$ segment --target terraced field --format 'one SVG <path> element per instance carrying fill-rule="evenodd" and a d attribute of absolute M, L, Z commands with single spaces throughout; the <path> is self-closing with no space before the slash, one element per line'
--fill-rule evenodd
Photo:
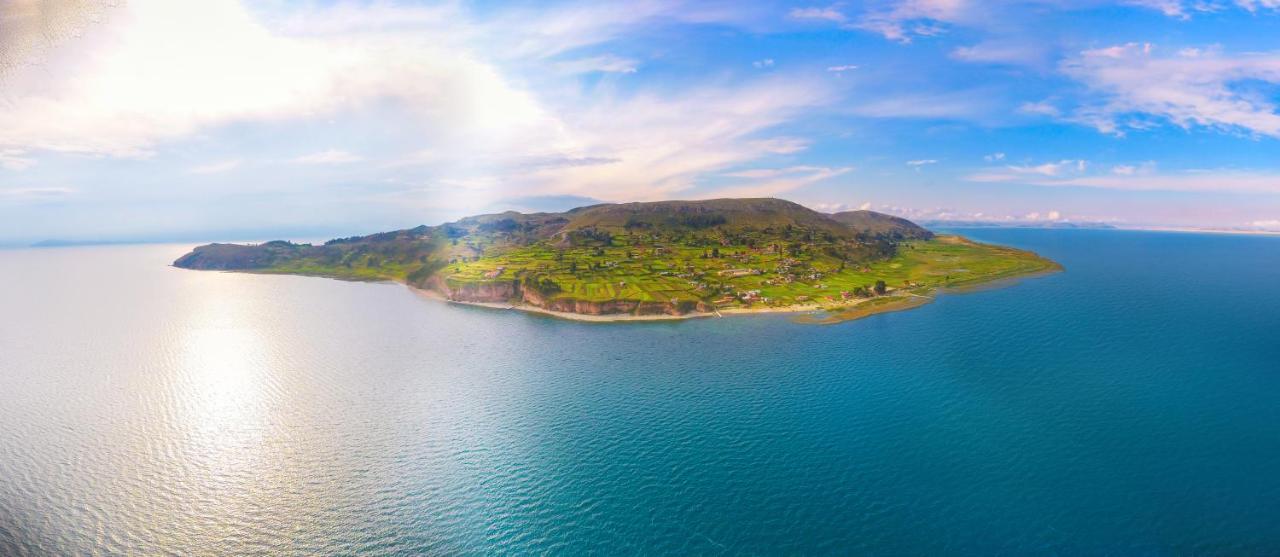
<path fill-rule="evenodd" d="M 693 311 L 805 308 L 894 307 L 882 298 L 943 288 L 970 287 L 1009 277 L 1054 270 L 1057 265 L 1030 252 L 972 242 L 957 236 L 939 236 L 902 218 L 866 211 L 823 214 L 782 199 L 722 199 L 593 205 L 559 213 L 501 213 L 469 217 L 450 223 L 331 240 L 320 245 L 276 241 L 253 245 L 213 244 L 198 247 L 174 262 L 177 267 L 313 275 L 356 280 L 393 280 L 436 291 L 452 300 L 477 303 L 520 303 L 561 312 L 602 314 L 619 313 L 683 315 Z"/>
<path fill-rule="evenodd" d="M 451 286 L 520 280 L 532 276 L 548 279 L 560 288 L 551 297 L 590 301 L 627 300 L 648 301 L 707 300 L 720 307 L 786 306 L 800 304 L 838 304 L 856 296 L 852 293 L 873 292 L 877 281 L 883 281 L 887 291 L 969 286 L 1003 278 L 1056 269 L 1056 264 L 1034 254 L 1010 248 L 976 243 L 956 236 L 940 236 L 930 240 L 917 240 L 903 243 L 893 258 L 862 264 L 850 264 L 828 255 L 781 255 L 774 250 L 725 245 L 711 249 L 674 246 L 637 246 L 558 249 L 546 244 L 495 252 L 477 260 L 452 263 L 442 271 Z"/>

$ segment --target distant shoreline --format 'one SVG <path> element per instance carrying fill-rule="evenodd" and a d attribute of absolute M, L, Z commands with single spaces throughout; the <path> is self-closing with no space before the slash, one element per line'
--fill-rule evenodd
<path fill-rule="evenodd" d="M 939 229 L 970 230 L 978 229 L 993 230 L 1037 230 L 1060 231 L 1098 231 L 1143 232 L 1196 233 L 1230 235 L 1257 236 L 1280 236 L 1280 230 L 1259 230 L 1162 226 L 1109 226 L 1103 227 L 1085 226 L 1071 227 L 1051 226 L 1007 225 L 996 223 L 985 224 L 981 223 L 948 223 L 944 221 L 931 221 L 928 223 Z"/>

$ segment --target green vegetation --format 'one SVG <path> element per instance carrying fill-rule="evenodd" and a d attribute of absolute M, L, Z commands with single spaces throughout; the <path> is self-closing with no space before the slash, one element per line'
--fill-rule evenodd
<path fill-rule="evenodd" d="M 642 242 L 639 238 L 623 237 L 610 246 L 561 248 L 543 244 L 493 253 L 479 259 L 454 263 L 442 271 L 451 287 L 536 277 L 559 286 L 554 296 L 588 301 L 629 300 L 665 302 L 676 300 L 704 300 L 720 308 L 837 304 L 873 294 L 880 296 L 895 290 L 961 286 L 1051 269 L 1053 264 L 1027 252 L 973 243 L 953 236 L 901 243 L 895 256 L 856 264 L 825 253 L 818 247 L 802 248 L 794 254 L 771 245 L 753 248 L 741 245 L 711 247 Z"/>
<path fill-rule="evenodd" d="M 956 236 L 936 236 L 908 221 L 867 211 L 825 215 L 779 199 L 597 205 L 560 213 L 482 215 L 443 225 L 334 240 L 320 246 L 274 242 L 253 246 L 214 244 L 200 247 L 174 263 L 181 267 L 314 275 L 357 280 L 394 280 L 437 291 L 458 301 L 521 302 L 549 309 L 590 313 L 656 312 L 678 314 L 694 311 L 806 308 L 840 309 L 889 307 L 909 293 L 918 296 L 937 288 L 969 287 L 989 281 L 1058 269 L 1056 264 L 1029 252 L 975 243 Z"/>

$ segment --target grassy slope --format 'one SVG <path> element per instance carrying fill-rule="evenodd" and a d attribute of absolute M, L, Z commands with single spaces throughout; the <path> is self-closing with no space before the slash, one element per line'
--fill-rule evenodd
<path fill-rule="evenodd" d="M 545 244 L 491 253 L 477 261 L 452 264 L 441 271 L 453 285 L 513 280 L 530 273 L 552 278 L 563 290 L 554 296 L 591 301 L 622 299 L 660 302 L 724 297 L 726 291 L 743 292 L 757 289 L 769 301 L 746 304 L 736 301 L 721 306 L 786 306 L 801 303 L 835 303 L 841 300 L 840 292 L 862 287 L 870 288 L 881 279 L 892 289 L 926 290 L 939 287 L 961 287 L 1015 276 L 1054 270 L 1057 264 L 1029 252 L 1004 247 L 979 244 L 951 235 L 904 243 L 895 257 L 861 266 L 850 266 L 840 272 L 840 260 L 822 255 L 789 258 L 761 250 L 750 250 L 744 247 L 721 247 L 722 258 L 702 258 L 706 248 L 667 246 L 668 253 L 654 255 L 648 247 L 569 248 L 559 250 Z M 785 259 L 794 259 L 802 269 L 798 280 L 782 283 L 776 267 Z M 733 269 L 761 270 L 761 274 L 733 277 L 720 272 Z M 570 262 L 576 262 L 577 273 L 570 272 Z M 821 274 L 816 278 L 807 278 L 811 270 Z"/>
<path fill-rule="evenodd" d="M 422 227 L 330 241 L 321 246 L 273 242 L 257 245 L 212 244 L 198 247 L 175 262 L 178 267 L 322 276 L 352 280 L 393 280 L 426 287 L 430 280 L 443 279 L 453 288 L 522 280 L 542 292 L 544 298 L 602 302 L 620 300 L 658 303 L 707 301 L 722 309 L 816 306 L 843 310 L 856 303 L 863 312 L 901 306 L 902 293 L 924 294 L 936 288 L 964 288 L 1010 277 L 1056 270 L 1058 265 L 1028 252 L 971 242 L 956 236 L 936 237 L 906 220 L 865 211 L 825 215 L 780 199 L 723 199 L 719 200 L 596 205 L 559 213 L 478 215 L 436 227 Z M 870 289 L 882 279 L 898 302 L 842 295 Z"/>

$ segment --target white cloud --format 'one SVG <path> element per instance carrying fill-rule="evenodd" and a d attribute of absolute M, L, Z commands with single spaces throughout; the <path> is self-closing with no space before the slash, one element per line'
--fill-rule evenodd
<path fill-rule="evenodd" d="M 835 213 L 849 210 L 849 206 L 845 203 L 832 202 L 830 203 L 809 203 L 805 205 L 818 212 L 831 213 Z"/>
<path fill-rule="evenodd" d="M 724 173 L 723 176 L 738 178 L 755 179 L 765 179 L 788 175 L 805 174 L 821 171 L 826 169 L 822 167 L 810 166 L 791 166 L 793 167 L 775 168 L 757 168 Z"/>
<path fill-rule="evenodd" d="M 1236 0 L 1237 5 L 1251 12 L 1267 9 L 1274 10 L 1280 10 L 1280 0 Z"/>
<path fill-rule="evenodd" d="M 330 149 L 328 150 L 297 157 L 291 160 L 291 162 L 302 164 L 339 164 L 363 161 L 364 158 L 342 150 Z"/>
<path fill-rule="evenodd" d="M 923 118 L 927 119 L 944 118 L 981 119 L 995 111 L 995 104 L 992 91 L 965 89 L 938 93 L 907 93 L 892 95 L 879 94 L 874 98 L 859 102 L 849 108 L 854 115 L 876 118 Z"/>
<path fill-rule="evenodd" d="M 1182 0 L 1123 0 L 1124 4 L 1152 9 L 1160 12 L 1167 16 L 1182 19 L 1189 19 L 1188 9 L 1184 7 Z"/>
<path fill-rule="evenodd" d="M 237 122 L 307 118 L 382 100 L 400 101 L 415 112 L 417 118 L 438 130 L 456 130 L 460 136 L 484 135 L 486 140 L 548 125 L 548 118 L 530 95 L 506 83 L 493 68 L 449 46 L 432 43 L 430 37 L 389 41 L 362 35 L 344 38 L 286 36 L 271 31 L 237 3 L 226 1 L 181 3 L 164 0 L 136 0 L 77 45 L 78 58 L 65 60 L 57 73 L 26 71 L 11 77 L 5 88 L 7 101 L 0 109 L 0 146 L 122 156 L 147 156 L 158 143 L 186 136 L 211 127 Z"/>
<path fill-rule="evenodd" d="M 636 73 L 640 64 L 635 60 L 609 55 L 598 56 L 571 60 L 557 63 L 556 67 L 563 72 L 570 74 L 580 74 L 597 72 L 606 73 Z"/>
<path fill-rule="evenodd" d="M 861 210 L 871 210 L 873 204 L 869 202 L 865 202 L 859 206 L 858 209 Z"/>
<path fill-rule="evenodd" d="M 910 166 L 917 167 L 939 163 L 934 159 L 922 159 L 920 160 L 912 160 L 906 161 L 906 165 Z"/>
<path fill-rule="evenodd" d="M 826 68 L 827 71 L 839 74 L 848 71 L 858 70 L 859 66 L 857 65 L 838 65 L 836 66 L 830 66 Z"/>
<path fill-rule="evenodd" d="M 1138 165 L 1128 164 L 1117 165 L 1113 166 L 1111 170 L 1113 174 L 1125 176 L 1144 175 L 1148 175 L 1154 173 L 1156 169 L 1156 163 L 1153 161 L 1147 161 Z"/>
<path fill-rule="evenodd" d="M 1048 46 L 1042 41 L 1001 39 L 984 41 L 970 46 L 957 47 L 950 52 L 949 56 L 953 59 L 965 62 L 976 63 L 1028 66 L 1043 66 L 1049 58 Z"/>
<path fill-rule="evenodd" d="M 772 197 L 851 172 L 851 167 L 830 168 L 824 167 L 792 167 L 778 170 L 775 174 L 757 176 L 757 179 L 747 179 L 742 183 L 713 190 L 702 196 L 709 198 L 732 197 Z"/>
<path fill-rule="evenodd" d="M 174 141 L 205 137 L 223 126 L 247 122 L 335 121 L 350 113 L 378 111 L 393 114 L 421 139 L 404 151 L 424 154 L 380 163 L 404 183 L 475 184 L 463 202 L 485 202 L 511 192 L 585 195 L 611 199 L 656 199 L 695 187 L 702 176 L 768 157 L 798 153 L 809 146 L 806 138 L 771 134 L 771 129 L 814 107 L 831 104 L 836 98 L 830 86 L 810 76 L 772 75 L 729 85 L 697 81 L 672 90 L 583 90 L 557 83 L 530 85 L 531 79 L 506 79 L 506 63 L 542 77 L 594 71 L 624 73 L 636 70 L 634 61 L 609 55 L 564 59 L 571 50 L 617 37 L 637 25 L 659 19 L 686 22 L 733 21 L 737 13 L 662 1 L 625 8 L 581 6 L 551 11 L 506 12 L 479 24 L 453 7 L 403 7 L 377 3 L 303 7 L 265 16 L 230 0 L 193 3 L 134 0 L 69 52 L 53 71 L 27 72 L 6 83 L 0 111 L 0 148 L 14 151 L 47 150 L 119 157 L 150 157 Z M 292 158 L 297 163 L 353 162 L 357 156 L 334 150 Z M 241 163 L 237 160 L 203 164 L 187 170 L 202 174 L 230 171 Z M 440 185 L 439 196 L 453 195 Z"/>
<path fill-rule="evenodd" d="M 1018 111 L 1025 114 L 1029 114 L 1053 117 L 1057 117 L 1061 116 L 1061 110 L 1050 101 L 1040 101 L 1038 102 L 1025 102 L 1019 106 Z"/>
<path fill-rule="evenodd" d="M 12 187 L 6 188 L 0 187 L 0 202 L 21 204 L 54 201 L 76 194 L 76 190 L 71 188 L 59 187 Z"/>
<path fill-rule="evenodd" d="M 1169 17 L 1185 20 L 1191 19 L 1193 14 L 1198 13 L 1218 12 L 1227 9 L 1232 5 L 1251 12 L 1280 9 L 1280 1 L 1274 0 L 1122 0 L 1122 4 L 1152 9 L 1158 11 Z"/>
<path fill-rule="evenodd" d="M 1280 137 L 1280 117 L 1274 100 L 1248 85 L 1252 83 L 1280 84 L 1280 52 L 1271 52 L 1229 55 L 1219 49 L 1197 50 L 1184 49 L 1172 55 L 1162 55 L 1150 44 L 1130 43 L 1085 51 L 1063 64 L 1063 72 L 1090 88 L 1090 99 L 1064 118 L 1092 126 L 1105 133 L 1123 133 L 1124 129 L 1150 126 L 1151 119 L 1167 121 L 1183 128 L 1200 127 L 1276 137 Z"/>
<path fill-rule="evenodd" d="M 189 172 L 195 174 L 213 174 L 227 172 L 238 168 L 242 165 L 242 161 L 238 159 L 232 159 L 213 163 L 195 166 L 189 169 Z"/>
<path fill-rule="evenodd" d="M 788 14 L 790 18 L 801 20 L 819 20 L 838 23 L 843 23 L 847 21 L 846 16 L 834 6 L 826 7 L 793 8 Z"/>
<path fill-rule="evenodd" d="M 852 24 L 853 27 L 877 33 L 890 40 L 906 43 L 912 42 L 913 36 L 932 36 L 944 32 L 943 24 L 956 23 L 964 19 L 971 7 L 967 0 L 903 0 L 898 2 L 884 3 L 868 11 L 857 21 Z"/>
<path fill-rule="evenodd" d="M 565 116 L 564 126 L 572 140 L 558 155 L 573 157 L 588 157 L 611 161 L 605 164 L 543 168 L 530 172 L 523 168 L 513 177 L 545 193 L 581 195 L 607 200 L 644 200 L 663 199 L 696 186 L 699 176 L 732 168 L 766 157 L 797 153 L 808 146 L 807 139 L 784 136 L 762 137 L 770 128 L 785 122 L 799 112 L 833 101 L 831 91 L 819 81 L 815 82 L 793 76 L 779 76 L 735 88 L 707 87 L 688 89 L 673 98 L 643 94 L 617 98 L 604 97 Z"/>
<path fill-rule="evenodd" d="M 1260 220 L 1252 221 L 1249 225 L 1253 227 L 1271 230 L 1275 230 L 1280 229 L 1280 219 L 1268 219 L 1266 220 Z"/>
<path fill-rule="evenodd" d="M 1133 165 L 1115 165 L 1107 172 L 1088 172 L 1086 166 L 1070 160 L 1034 166 L 1011 166 L 1004 169 L 971 174 L 963 179 L 973 182 L 1007 183 L 1055 187 L 1081 187 L 1137 191 L 1226 192 L 1272 194 L 1280 194 L 1280 173 L 1269 171 L 1255 171 L 1232 169 L 1191 170 L 1176 172 L 1157 172 L 1155 163 L 1149 162 Z"/>
<path fill-rule="evenodd" d="M 26 156 L 26 151 L 19 149 L 0 149 L 0 167 L 10 170 L 21 171 L 36 165 L 36 160 Z"/>
<path fill-rule="evenodd" d="M 1075 159 L 1066 159 L 1056 162 L 1050 162 L 1037 165 L 1010 165 L 1005 167 L 1011 176 L 1036 175 L 1053 177 L 1068 174 L 1076 174 L 1084 172 L 1087 167 L 1087 161 Z"/>
<path fill-rule="evenodd" d="M 752 62 L 753 66 L 758 69 L 762 69 L 771 67 L 775 65 L 775 61 L 771 58 L 764 59 Z"/>
<path fill-rule="evenodd" d="M 984 156 L 983 159 L 988 162 L 993 162 L 1005 160 L 1006 154 L 1002 152 L 998 152 L 990 154 Z"/>

